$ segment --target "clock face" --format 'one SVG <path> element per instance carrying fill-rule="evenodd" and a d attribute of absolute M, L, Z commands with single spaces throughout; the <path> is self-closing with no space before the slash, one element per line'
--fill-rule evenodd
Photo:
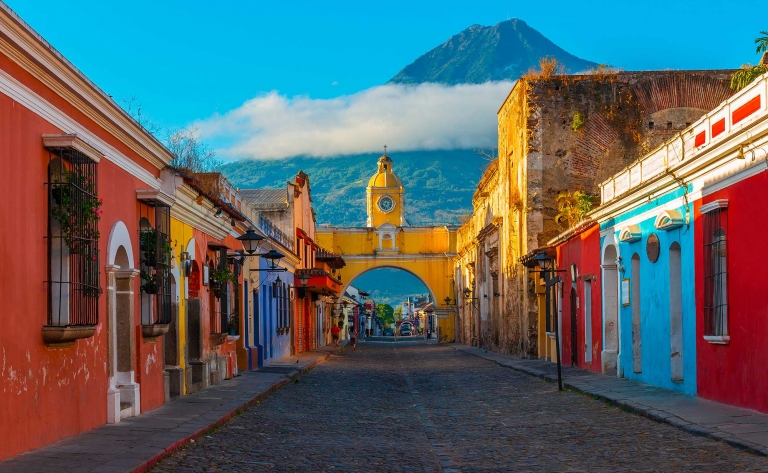
<path fill-rule="evenodd" d="M 389 212 L 393 209 L 395 205 L 394 201 L 391 197 L 387 196 L 382 196 L 378 201 L 378 206 L 381 211 L 385 212 Z"/>

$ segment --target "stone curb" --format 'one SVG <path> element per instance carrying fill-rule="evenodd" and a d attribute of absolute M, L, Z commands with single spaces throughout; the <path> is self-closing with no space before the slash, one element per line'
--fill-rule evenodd
<path fill-rule="evenodd" d="M 577 387 L 563 378 L 563 386 L 570 390 L 614 406 L 620 407 L 628 412 L 648 418 L 657 422 L 667 424 L 694 435 L 708 438 L 725 443 L 733 447 L 761 456 L 768 456 L 768 448 L 761 445 L 731 436 L 728 432 L 716 431 L 698 424 L 692 423 L 672 414 L 645 406 L 629 400 L 613 399 L 604 394 L 589 391 L 582 387 Z M 527 374 L 549 382 L 557 382 L 557 378 L 536 369 L 524 366 L 523 362 L 517 362 L 515 357 L 509 356 L 509 362 L 504 363 L 494 358 L 507 355 L 492 353 L 493 357 L 465 349 L 469 347 L 450 345 L 455 350 L 493 362 L 500 366 Z"/>
<path fill-rule="evenodd" d="M 292 372 L 284 379 L 275 383 L 266 390 L 260 393 L 250 400 L 229 412 L 216 421 L 177 441 L 165 448 L 162 452 L 155 455 L 138 466 L 129 471 L 128 473 L 143 473 L 147 472 L 161 461 L 192 441 L 203 436 L 211 430 L 222 426 L 225 424 L 241 411 L 259 403 L 263 399 L 293 381 L 301 375 L 308 372 L 318 365 L 326 360 L 332 355 L 343 351 L 345 344 L 332 351 L 326 353 L 302 368 Z"/>

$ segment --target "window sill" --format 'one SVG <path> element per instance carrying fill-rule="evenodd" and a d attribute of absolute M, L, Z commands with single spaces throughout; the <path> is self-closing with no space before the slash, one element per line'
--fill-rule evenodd
<path fill-rule="evenodd" d="M 43 340 L 49 348 L 65 348 L 73 346 L 76 339 L 84 339 L 92 337 L 96 331 L 96 325 L 90 325 L 86 326 L 43 326 L 42 331 Z"/>
<path fill-rule="evenodd" d="M 555 339 L 556 337 L 556 332 L 546 332 L 547 336 L 552 339 Z"/>
<path fill-rule="evenodd" d="M 211 333 L 209 336 L 209 340 L 211 348 L 220 346 L 221 345 L 225 342 L 228 336 L 228 333 Z"/>
<path fill-rule="evenodd" d="M 152 324 L 150 325 L 142 325 L 142 336 L 146 339 L 156 339 L 160 336 L 166 334 L 169 330 L 169 324 Z"/>
<path fill-rule="evenodd" d="M 229 342 L 236 341 L 236 340 L 240 339 L 240 335 L 228 335 L 227 337 L 227 341 Z"/>
<path fill-rule="evenodd" d="M 730 338 L 728 335 L 722 336 L 708 336 L 704 335 L 704 340 L 711 344 L 721 345 L 725 345 L 729 344 Z"/>

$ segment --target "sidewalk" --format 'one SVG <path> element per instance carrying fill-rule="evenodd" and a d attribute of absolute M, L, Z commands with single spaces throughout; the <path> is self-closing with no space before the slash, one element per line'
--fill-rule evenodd
<path fill-rule="evenodd" d="M 570 367 L 562 367 L 563 386 L 614 404 L 632 412 L 677 427 L 690 433 L 722 441 L 736 447 L 761 455 L 768 455 L 768 415 L 752 410 L 733 406 L 682 394 L 645 384 Z M 523 359 L 458 344 L 449 344 L 455 349 L 495 362 L 500 365 L 557 383 L 556 364 L 548 361 Z"/>
<path fill-rule="evenodd" d="M 0 470 L 4 473 L 39 473 L 72 472 L 113 473 L 144 472 L 163 458 L 192 440 L 225 423 L 240 410 L 247 408 L 344 348 L 329 346 L 313 351 L 281 359 L 257 371 L 249 371 L 241 375 L 187 396 L 183 396 L 156 409 L 136 417 L 123 420 L 116 424 L 107 424 L 36 450 L 18 455 L 0 463 Z"/>

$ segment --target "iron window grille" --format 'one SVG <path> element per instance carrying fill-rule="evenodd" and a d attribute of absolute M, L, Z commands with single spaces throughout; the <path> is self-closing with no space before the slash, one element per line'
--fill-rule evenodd
<path fill-rule="evenodd" d="M 272 293 L 276 303 L 278 330 L 285 331 L 290 325 L 290 315 L 291 309 L 289 288 L 287 284 L 283 282 L 272 282 Z"/>
<path fill-rule="evenodd" d="M 98 324 L 98 298 L 101 293 L 99 269 L 100 265 L 98 220 L 101 214 L 101 200 L 97 193 L 98 167 L 96 162 L 78 150 L 70 147 L 48 147 L 49 154 L 48 175 L 48 230 L 47 234 L 48 252 L 48 326 L 94 326 Z"/>
<path fill-rule="evenodd" d="M 231 286 L 236 284 L 226 281 L 211 281 L 210 286 L 215 298 L 211 299 L 210 308 L 210 333 L 215 334 L 229 334 L 229 320 L 232 313 L 230 309 L 231 304 L 230 300 Z M 236 278 L 239 274 L 239 264 L 236 260 L 227 258 L 227 247 L 220 247 L 215 250 L 218 254 L 215 260 L 213 260 L 208 264 L 212 271 L 217 267 L 220 271 L 227 270 L 232 271 Z M 239 300 L 235 286 L 235 300 L 239 305 Z M 234 269 L 230 269 L 228 265 L 233 265 Z M 216 300 L 218 297 L 218 305 Z"/>
<path fill-rule="evenodd" d="M 237 280 L 226 285 L 229 292 L 228 305 L 226 308 L 222 305 L 222 313 L 229 314 L 227 318 L 222 318 L 222 331 L 234 335 L 239 335 L 240 290 L 239 284 Z M 232 265 L 235 278 L 238 278 L 241 271 L 241 265 L 239 261 L 235 259 L 230 259 L 228 264 Z M 222 297 L 222 303 L 226 300 Z"/>
<path fill-rule="evenodd" d="M 727 207 L 716 207 L 703 214 L 704 272 L 704 288 L 705 336 L 728 336 L 728 302 L 727 279 Z"/>
<path fill-rule="evenodd" d="M 155 201 L 140 201 L 139 243 L 140 247 L 141 308 L 141 325 L 166 325 L 171 322 L 172 312 L 172 284 L 171 265 L 172 251 L 170 235 L 170 207 Z M 154 227 L 149 223 L 154 219 Z"/>

